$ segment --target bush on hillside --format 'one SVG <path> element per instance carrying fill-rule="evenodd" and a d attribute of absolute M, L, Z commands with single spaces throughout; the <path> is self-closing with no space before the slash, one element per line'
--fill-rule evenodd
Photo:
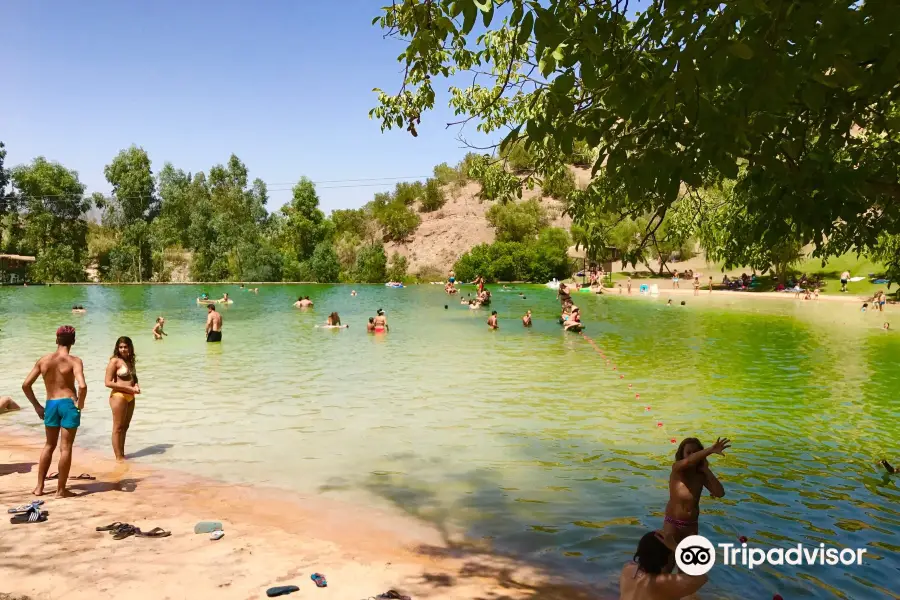
<path fill-rule="evenodd" d="M 534 169 L 536 158 L 533 152 L 528 149 L 523 141 L 519 141 L 508 145 L 501 150 L 500 157 L 513 172 L 522 172 Z"/>
<path fill-rule="evenodd" d="M 407 274 L 408 262 L 406 257 L 401 255 L 395 251 L 391 257 L 390 264 L 386 271 L 385 276 L 388 281 L 392 281 L 401 282 L 406 278 Z"/>
<path fill-rule="evenodd" d="M 439 181 L 436 179 L 427 179 L 421 200 L 420 209 L 421 212 L 432 212 L 441 208 L 446 202 L 446 198 Z"/>
<path fill-rule="evenodd" d="M 405 240 L 415 231 L 421 221 L 419 215 L 401 201 L 394 200 L 382 206 L 375 211 L 375 216 L 384 231 L 384 235 L 387 239 L 398 242 Z"/>
<path fill-rule="evenodd" d="M 488 281 L 520 281 L 545 282 L 555 277 L 561 279 L 570 276 L 571 265 L 567 253 L 570 240 L 566 231 L 556 228 L 546 228 L 536 240 L 525 242 L 498 242 L 476 246 L 462 256 L 453 266 L 459 281 L 470 281 L 480 274 Z"/>
<path fill-rule="evenodd" d="M 576 182 L 573 174 L 567 167 L 565 170 L 545 177 L 542 186 L 542 190 L 545 195 L 561 200 L 565 200 L 572 192 L 576 190 Z"/>
<path fill-rule="evenodd" d="M 486 217 L 491 226 L 495 228 L 496 240 L 501 241 L 523 242 L 530 239 L 534 239 L 543 228 L 547 226 L 549 221 L 546 212 L 540 203 L 535 198 L 524 202 L 503 204 L 495 204 L 486 212 Z"/>
<path fill-rule="evenodd" d="M 383 246 L 379 244 L 371 244 L 373 245 L 362 246 L 357 253 L 356 265 L 354 271 L 354 280 L 364 283 L 380 283 L 385 281 L 386 269 L 386 257 Z"/>
<path fill-rule="evenodd" d="M 596 159 L 594 152 L 590 145 L 584 141 L 575 141 L 573 151 L 571 158 L 571 163 L 575 166 L 581 167 L 583 168 L 592 167 Z"/>
<path fill-rule="evenodd" d="M 424 185 L 419 181 L 411 182 L 398 182 L 392 195 L 394 201 L 399 202 L 408 207 L 422 198 L 424 191 Z"/>
<path fill-rule="evenodd" d="M 448 275 L 447 270 L 431 265 L 427 265 L 419 268 L 415 275 L 416 279 L 429 282 L 436 281 L 446 281 Z"/>
<path fill-rule="evenodd" d="M 521 182 L 518 177 L 504 169 L 503 165 L 494 161 L 488 156 L 481 156 L 472 159 L 468 171 L 468 175 L 482 186 L 477 196 L 483 200 L 507 202 L 521 196 Z"/>
<path fill-rule="evenodd" d="M 346 233 L 355 235 L 361 239 L 366 237 L 371 215 L 364 207 L 359 209 L 341 209 L 333 211 L 330 218 L 334 225 L 336 237 Z"/>

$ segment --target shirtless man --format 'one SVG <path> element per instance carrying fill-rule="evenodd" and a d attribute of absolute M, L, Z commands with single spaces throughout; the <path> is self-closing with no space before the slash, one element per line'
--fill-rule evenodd
<path fill-rule="evenodd" d="M 630 295 L 632 292 L 632 280 L 630 276 L 627 279 L 626 283 L 627 287 L 627 293 Z"/>
<path fill-rule="evenodd" d="M 687 597 L 699 590 L 708 580 L 707 575 L 691 576 L 682 573 L 676 574 L 670 573 L 675 564 L 674 555 L 675 542 L 658 531 L 646 533 L 641 539 L 632 561 L 625 565 L 620 576 L 620 600 L 673 600 Z"/>
<path fill-rule="evenodd" d="M 208 317 L 206 323 L 206 330 L 207 342 L 222 342 L 222 337 L 221 329 L 222 327 L 222 316 L 217 312 L 214 304 L 208 304 Z"/>
<path fill-rule="evenodd" d="M 522 318 L 523 326 L 526 327 L 531 327 L 532 325 L 532 314 L 530 310 L 528 310 L 524 316 Z"/>
<path fill-rule="evenodd" d="M 499 329 L 497 313 L 495 309 L 491 314 L 491 315 L 487 321 L 487 326 L 488 324 L 489 329 L 494 330 Z"/>
<path fill-rule="evenodd" d="M 56 333 L 57 351 L 38 360 L 22 384 L 23 392 L 33 406 L 39 418 L 43 419 L 45 426 L 46 442 L 39 459 L 38 483 L 33 492 L 37 497 L 44 493 L 44 484 L 57 443 L 62 440 L 58 470 L 57 499 L 76 495 L 66 489 L 72 458 L 72 450 L 87 392 L 82 360 L 69 352 L 75 341 L 75 328 L 67 325 L 59 328 Z M 39 376 L 43 378 L 47 398 L 46 407 L 42 406 L 36 398 L 32 387 Z"/>
<path fill-rule="evenodd" d="M 710 448 L 704 449 L 698 438 L 685 438 L 676 451 L 676 460 L 672 467 L 669 483 L 670 497 L 665 510 L 664 535 L 672 537 L 676 545 L 687 536 L 698 534 L 699 502 L 704 486 L 713 497 L 722 498 L 725 494 L 724 488 L 709 468 L 707 457 L 713 454 L 723 455 L 725 450 L 730 447 L 730 439 L 720 437 Z"/>

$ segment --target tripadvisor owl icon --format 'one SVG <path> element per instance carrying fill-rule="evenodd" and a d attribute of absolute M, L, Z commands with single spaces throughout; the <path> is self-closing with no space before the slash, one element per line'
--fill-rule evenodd
<path fill-rule="evenodd" d="M 706 538 L 699 535 L 691 535 L 682 540 L 678 545 L 675 552 L 676 564 L 681 572 L 691 576 L 700 576 L 711 570 L 715 563 L 716 555 L 714 545 Z"/>

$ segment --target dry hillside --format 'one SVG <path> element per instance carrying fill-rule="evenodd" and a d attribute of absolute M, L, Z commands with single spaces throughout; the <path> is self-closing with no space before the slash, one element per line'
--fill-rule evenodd
<path fill-rule="evenodd" d="M 385 243 L 385 251 L 389 258 L 395 251 L 408 258 L 408 273 L 416 274 L 423 270 L 434 270 L 445 274 L 461 255 L 478 244 L 494 242 L 495 237 L 493 228 L 489 225 L 485 215 L 492 203 L 480 201 L 477 196 L 479 185 L 471 181 L 461 188 L 449 186 L 444 189 L 448 201 L 441 209 L 430 213 L 420 213 L 422 222 L 410 239 L 403 243 Z M 562 215 L 562 203 L 552 198 L 543 196 L 540 188 L 536 187 L 532 190 L 524 189 L 522 201 L 537 197 L 547 210 L 554 226 L 568 229 L 571 225 L 571 218 Z M 584 187 L 590 179 L 590 170 L 573 168 L 578 187 Z"/>

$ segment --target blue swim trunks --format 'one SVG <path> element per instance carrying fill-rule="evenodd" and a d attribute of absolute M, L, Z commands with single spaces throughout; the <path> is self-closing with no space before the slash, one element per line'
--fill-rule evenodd
<path fill-rule="evenodd" d="M 69 429 L 79 428 L 80 424 L 81 411 L 76 408 L 73 398 L 49 399 L 45 405 L 44 418 L 44 424 L 48 427 L 61 427 Z"/>

